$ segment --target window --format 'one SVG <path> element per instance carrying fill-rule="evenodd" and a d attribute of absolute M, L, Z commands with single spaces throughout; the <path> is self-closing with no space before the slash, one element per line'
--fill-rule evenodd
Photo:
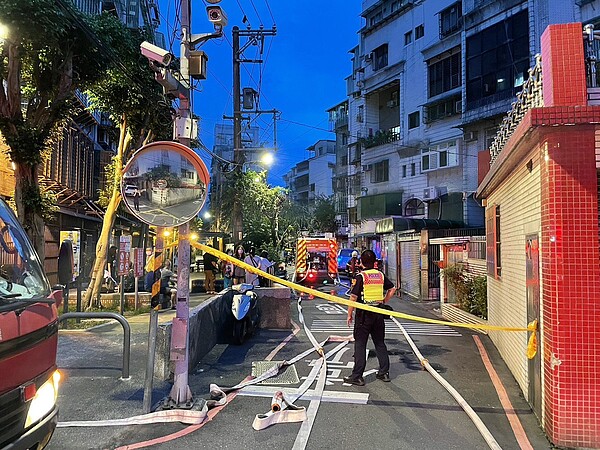
<path fill-rule="evenodd" d="M 423 202 L 416 198 L 414 198 L 407 201 L 405 205 L 405 216 L 410 216 L 425 215 L 425 206 Z"/>
<path fill-rule="evenodd" d="M 412 42 L 412 31 L 408 31 L 410 32 L 405 33 L 404 38 L 404 42 L 406 46 Z"/>
<path fill-rule="evenodd" d="M 415 163 L 411 163 L 411 176 L 415 176 L 416 174 L 416 165 Z"/>
<path fill-rule="evenodd" d="M 411 129 L 419 127 L 420 123 L 420 115 L 419 111 L 416 111 L 408 115 L 408 128 Z"/>
<path fill-rule="evenodd" d="M 347 145 L 348 143 L 348 135 L 344 133 L 344 134 L 341 135 L 341 144 L 343 145 Z"/>
<path fill-rule="evenodd" d="M 394 0 L 391 5 L 390 12 L 392 13 L 399 9 L 401 1 L 399 0 Z"/>
<path fill-rule="evenodd" d="M 487 274 L 497 279 L 501 278 L 501 252 L 500 229 L 500 205 L 493 205 L 486 209 L 486 248 Z"/>
<path fill-rule="evenodd" d="M 313 183 L 311 184 L 310 185 L 310 190 L 311 192 L 315 192 L 315 184 Z"/>
<path fill-rule="evenodd" d="M 420 25 L 418 25 L 415 29 L 415 40 L 422 38 L 424 35 L 424 25 L 422 24 Z"/>
<path fill-rule="evenodd" d="M 430 62 L 428 69 L 429 98 L 456 88 L 461 85 L 461 62 L 460 53 L 457 53 L 449 57 L 436 62 Z"/>
<path fill-rule="evenodd" d="M 407 174 L 407 167 L 408 166 L 404 165 L 402 167 L 402 178 L 406 178 Z"/>
<path fill-rule="evenodd" d="M 444 10 L 440 14 L 440 37 L 442 38 L 447 36 L 461 29 L 462 23 L 462 6 L 460 2 L 455 4 Z"/>
<path fill-rule="evenodd" d="M 530 63 L 528 14 L 527 9 L 478 33 L 466 39 L 466 86 L 467 108 L 478 107 L 499 99 L 512 97 L 515 93 L 517 87 L 521 86 L 527 77 Z"/>
<path fill-rule="evenodd" d="M 447 167 L 453 167 L 458 165 L 458 148 L 456 139 L 432 146 L 421 150 L 421 171 L 425 172 Z"/>
<path fill-rule="evenodd" d="M 442 101 L 436 102 L 425 107 L 424 112 L 423 122 L 427 124 L 439 120 L 452 116 L 462 114 L 462 102 L 460 96 L 443 99 Z"/>
<path fill-rule="evenodd" d="M 480 241 L 474 241 L 468 243 L 468 259 L 477 259 L 486 260 L 486 242 Z"/>
<path fill-rule="evenodd" d="M 383 44 L 374 50 L 373 71 L 380 70 L 388 65 L 388 44 Z"/>
<path fill-rule="evenodd" d="M 371 174 L 371 183 L 387 182 L 389 179 L 389 160 L 386 159 L 377 163 L 373 164 L 373 170 Z"/>

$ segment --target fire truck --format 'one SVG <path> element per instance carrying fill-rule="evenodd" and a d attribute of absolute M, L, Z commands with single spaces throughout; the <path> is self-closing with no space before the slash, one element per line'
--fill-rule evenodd
<path fill-rule="evenodd" d="M 61 291 L 51 292 L 49 283 L 43 271 L 41 262 L 18 220 L 4 201 L 0 200 L 0 449 L 41 449 L 48 443 L 54 431 L 58 418 L 58 409 L 56 403 L 60 376 L 56 364 L 58 333 L 58 318 L 57 309 L 62 299 Z"/>
<path fill-rule="evenodd" d="M 302 285 L 315 287 L 321 285 L 333 284 L 338 277 L 337 255 L 338 247 L 336 240 L 332 238 L 312 237 L 298 238 L 296 254 L 296 258 L 295 281 Z"/>

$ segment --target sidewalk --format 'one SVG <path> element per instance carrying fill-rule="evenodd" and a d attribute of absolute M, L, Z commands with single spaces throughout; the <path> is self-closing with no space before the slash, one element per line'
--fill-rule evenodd
<path fill-rule="evenodd" d="M 148 314 L 131 317 L 131 380 L 120 380 L 122 333 L 120 325 L 105 325 L 84 331 L 60 332 L 58 363 L 64 376 L 59 397 L 60 421 L 124 418 L 141 414 L 147 345 Z M 471 332 L 465 331 L 462 338 L 446 339 L 443 344 L 444 349 L 431 345 L 426 338 L 416 339 L 418 346 L 436 369 L 474 406 L 494 435 L 512 442 L 514 438 L 487 373 L 483 370 L 480 355 L 475 351 Z M 257 434 L 250 428 L 252 416 L 266 407 L 266 399 L 238 396 L 232 406 L 202 431 L 157 447 L 172 450 L 219 443 L 224 448 L 256 448 L 256 438 L 266 445 L 274 445 L 289 434 L 294 436 L 298 429 L 296 424 L 276 427 Z M 196 395 L 205 399 L 211 381 L 226 386 L 237 383 L 250 373 L 252 361 L 263 360 L 290 332 L 262 330 L 244 346 L 218 345 L 189 375 L 189 385 Z M 58 428 L 48 448 L 56 450 L 112 448 L 184 430 L 186 426 L 171 423 L 140 426 L 89 428 Z M 486 336 L 480 336 L 485 346 L 534 449 L 551 448 L 512 376 Z M 383 390 L 400 382 L 401 390 L 394 389 L 401 398 L 409 388 L 416 397 L 430 384 L 429 376 L 411 361 L 416 359 L 404 341 L 389 346 L 391 360 L 396 365 L 400 361 L 402 372 L 394 383 L 367 383 L 374 399 L 385 398 Z M 432 302 L 417 302 L 396 298 L 393 308 L 411 314 L 425 316 L 436 306 Z M 292 339 L 276 360 L 298 354 L 310 346 L 302 331 Z M 329 404 L 326 421 L 348 420 L 348 411 L 340 406 Z M 155 381 L 153 396 L 154 403 L 169 394 L 171 384 Z M 433 404 L 414 405 L 407 410 L 405 406 L 398 413 L 404 415 L 413 410 L 418 414 L 424 414 L 422 407 L 431 408 Z M 459 416 L 462 423 L 466 416 L 455 403 L 447 417 Z M 172 319 L 174 311 L 159 312 L 159 321 L 164 322 Z M 198 304 L 210 297 L 193 295 L 190 303 Z M 334 440 L 326 446 L 332 449 L 340 448 L 340 442 Z M 407 400 L 398 399 L 384 404 L 403 405 Z M 357 405 L 348 405 L 352 414 L 360 414 Z M 407 385 L 415 378 L 426 384 Z M 305 315 L 311 303 L 306 301 Z M 510 444 L 502 449 L 519 447 Z M 391 440 L 386 447 L 395 448 Z M 236 434 L 235 426 L 242 435 Z"/>

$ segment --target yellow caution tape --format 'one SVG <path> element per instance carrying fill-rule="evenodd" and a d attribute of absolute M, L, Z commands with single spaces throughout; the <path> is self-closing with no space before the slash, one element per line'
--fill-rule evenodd
<path fill-rule="evenodd" d="M 499 331 L 518 332 L 532 332 L 528 344 L 527 355 L 529 359 L 533 358 L 537 351 L 537 340 L 536 335 L 538 328 L 538 324 L 537 320 L 532 321 L 527 327 L 509 327 L 484 324 L 460 323 L 426 318 L 383 309 L 362 303 L 355 302 L 287 281 L 265 272 L 234 257 L 221 252 L 211 247 L 195 242 L 190 242 L 193 247 L 200 249 L 217 257 L 222 260 L 230 262 L 250 272 L 261 276 L 272 281 L 298 291 L 336 303 L 364 310 L 408 320 L 419 322 L 465 328 Z"/>

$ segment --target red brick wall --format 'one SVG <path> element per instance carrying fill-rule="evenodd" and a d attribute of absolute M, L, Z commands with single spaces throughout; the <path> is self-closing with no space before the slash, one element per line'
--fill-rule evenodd
<path fill-rule="evenodd" d="M 600 333 L 600 256 L 598 236 L 598 201 L 595 156 L 595 130 L 593 126 L 545 128 L 541 140 L 547 145 L 541 169 L 542 189 L 542 281 L 544 346 L 543 351 L 545 374 L 545 429 L 554 444 L 572 447 L 600 447 Z"/>

